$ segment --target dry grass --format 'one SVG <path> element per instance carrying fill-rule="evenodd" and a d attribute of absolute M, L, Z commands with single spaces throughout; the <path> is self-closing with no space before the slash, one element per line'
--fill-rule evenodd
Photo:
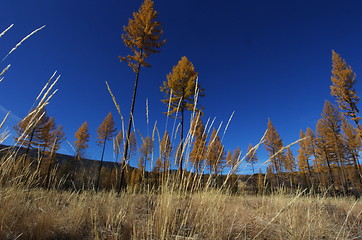
<path fill-rule="evenodd" d="M 299 197 L 282 195 L 264 196 L 232 196 L 213 191 L 190 194 L 182 194 L 169 192 L 141 194 L 125 193 L 118 195 L 113 192 L 103 192 L 99 193 L 89 192 L 76 193 L 55 191 L 47 191 L 40 189 L 23 189 L 10 187 L 0 189 L 0 239 L 255 239 L 311 239 L 358 239 L 362 237 L 362 202 L 347 198 Z M 294 199 L 293 203 L 286 207 Z"/>

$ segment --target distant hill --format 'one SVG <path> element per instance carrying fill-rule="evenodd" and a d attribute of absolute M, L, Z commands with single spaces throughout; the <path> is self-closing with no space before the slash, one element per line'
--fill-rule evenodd
<path fill-rule="evenodd" d="M 18 152 L 18 156 L 22 155 L 26 153 L 26 148 L 22 147 L 14 146 L 9 146 L 0 144 L 0 157 L 4 156 L 9 150 L 16 149 Z M 65 164 L 73 160 L 74 160 L 74 156 L 66 155 L 67 154 L 55 153 L 55 158 L 60 166 Z M 80 160 L 83 168 L 91 168 L 96 166 L 100 164 L 100 161 L 83 158 Z M 120 167 L 120 163 L 113 162 L 103 161 L 103 167 L 109 168 Z M 29 158 L 34 159 L 38 158 L 38 150 L 36 149 L 29 149 Z"/>

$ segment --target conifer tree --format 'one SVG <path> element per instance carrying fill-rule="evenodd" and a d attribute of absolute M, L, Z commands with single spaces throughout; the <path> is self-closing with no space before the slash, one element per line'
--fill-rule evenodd
<path fill-rule="evenodd" d="M 114 136 L 116 129 L 114 125 L 115 125 L 111 112 L 108 113 L 108 114 L 99 127 L 98 126 L 97 132 L 98 136 L 97 137 L 97 144 L 102 147 L 102 153 L 99 166 L 96 183 L 95 188 L 97 190 L 98 190 L 100 178 L 101 169 L 103 164 L 104 150 L 105 152 L 106 143 L 107 141 L 112 139 Z"/>
<path fill-rule="evenodd" d="M 116 160 L 117 161 L 118 161 L 119 153 L 120 155 L 122 147 L 123 141 L 123 132 L 122 130 L 118 132 L 114 139 L 114 152 Z"/>
<path fill-rule="evenodd" d="M 255 173 L 254 170 L 254 166 L 257 162 L 258 161 L 256 153 L 256 149 L 252 149 L 255 147 L 251 144 L 249 144 L 247 151 L 247 153 L 245 159 L 247 163 L 249 163 L 252 167 L 253 174 Z"/>
<path fill-rule="evenodd" d="M 207 147 L 207 156 L 206 161 L 209 166 L 211 174 L 215 174 L 217 175 L 222 168 L 224 163 L 225 157 L 225 151 L 220 139 L 218 135 L 217 129 L 213 129 L 211 136 L 209 140 L 209 143 Z"/>
<path fill-rule="evenodd" d="M 341 58 L 339 54 L 332 50 L 332 78 L 331 76 L 332 85 L 330 86 L 331 90 L 331 95 L 335 97 L 339 107 L 343 112 L 346 116 L 350 117 L 352 121 L 354 121 L 358 129 L 362 130 L 359 124 L 360 117 L 358 117 L 359 109 L 358 111 L 357 105 L 359 98 L 355 90 L 356 79 L 356 75 L 353 71 L 351 67 L 347 64 L 345 60 Z"/>
<path fill-rule="evenodd" d="M 163 32 L 161 24 L 157 19 L 157 13 L 154 9 L 154 2 L 151 0 L 145 0 L 138 11 L 133 13 L 133 19 L 129 19 L 128 26 L 124 26 L 124 34 L 122 34 L 122 38 L 126 46 L 131 50 L 132 54 L 124 57 L 120 57 L 120 61 L 126 61 L 135 73 L 135 80 L 129 119 L 125 142 L 124 155 L 124 159 L 122 169 L 122 175 L 123 175 L 128 154 L 131 129 L 131 127 L 133 120 L 133 115 L 140 70 L 142 66 L 150 67 L 151 65 L 145 61 L 151 54 L 158 53 L 161 47 L 165 44 L 165 40 L 160 39 Z M 123 187 L 122 178 L 121 176 L 121 182 L 120 187 Z"/>
<path fill-rule="evenodd" d="M 58 126 L 55 130 L 51 132 L 51 136 L 50 141 L 52 141 L 51 146 L 50 153 L 49 151 L 47 162 L 48 160 L 48 167 L 47 171 L 46 180 L 47 188 L 49 189 L 51 185 L 51 177 L 50 175 L 55 163 L 54 155 L 60 148 L 61 143 L 65 140 L 65 134 L 62 125 L 58 125 Z"/>
<path fill-rule="evenodd" d="M 233 155 L 231 151 L 232 150 L 228 150 L 226 154 L 226 159 L 225 157 L 226 163 L 227 166 L 231 166 L 232 161 L 233 157 Z"/>
<path fill-rule="evenodd" d="M 156 164 L 159 168 L 159 171 L 164 170 L 162 171 L 166 173 L 170 168 L 170 161 L 172 154 L 172 149 L 171 140 L 169 135 L 167 131 L 165 131 L 164 135 L 160 143 L 160 151 L 159 156 L 157 160 Z"/>
<path fill-rule="evenodd" d="M 190 153 L 189 158 L 189 159 L 191 163 L 194 167 L 197 174 L 199 174 L 203 163 L 205 159 L 205 155 L 207 150 L 206 144 L 206 140 L 207 136 L 202 121 L 200 117 L 200 114 L 196 114 L 196 115 L 192 122 L 191 127 L 191 133 L 192 135 L 195 139 L 193 143 L 193 147 Z"/>
<path fill-rule="evenodd" d="M 200 114 L 202 107 L 197 107 L 197 96 L 203 96 L 203 91 L 200 87 L 196 82 L 198 74 L 195 70 L 193 64 L 189 61 L 187 57 L 182 57 L 176 66 L 173 67 L 172 72 L 167 75 L 167 81 L 163 81 L 163 86 L 159 89 L 166 94 L 166 98 L 162 101 L 168 106 L 170 106 L 169 111 L 165 113 L 169 116 L 176 117 L 177 113 L 181 111 L 181 115 L 179 118 L 181 123 L 180 138 L 180 149 L 178 149 L 180 154 L 179 165 L 179 170 L 182 174 L 183 162 L 184 139 L 183 135 L 184 129 L 185 110 L 196 111 Z"/>
<path fill-rule="evenodd" d="M 299 142 L 298 157 L 297 155 L 298 161 L 298 167 L 299 171 L 303 173 L 305 178 L 308 185 L 309 188 L 312 177 L 312 173 L 310 163 L 309 161 L 312 154 L 312 152 L 311 148 L 312 148 L 310 136 L 307 137 L 305 133 L 301 130 L 300 131 L 300 136 L 299 134 L 300 139 L 303 139 Z"/>
<path fill-rule="evenodd" d="M 232 170 L 233 168 L 233 173 L 238 172 L 239 165 L 239 161 L 241 153 L 241 151 L 240 147 L 238 147 L 234 150 L 231 164 Z M 255 152 L 255 158 L 257 162 L 257 157 Z"/>
<path fill-rule="evenodd" d="M 289 147 L 286 151 L 285 159 L 284 164 L 284 169 L 288 172 L 294 172 L 296 169 L 296 163 L 294 155 L 290 148 Z"/>
<path fill-rule="evenodd" d="M 273 167 L 277 177 L 277 183 L 279 186 L 279 175 L 282 170 L 283 163 L 285 159 L 285 155 L 283 151 L 281 151 L 283 147 L 283 143 L 281 138 L 280 136 L 273 125 L 270 119 L 268 117 L 268 126 L 264 144 L 266 149 L 269 153 Z"/>
<path fill-rule="evenodd" d="M 151 163 L 151 157 L 153 150 L 154 144 L 152 139 L 148 136 L 146 138 L 142 139 L 142 143 L 143 143 L 139 150 L 141 155 L 138 163 L 138 167 L 143 170 L 144 173 L 146 168 L 147 162 Z M 148 176 L 145 177 L 148 178 Z M 150 169 L 151 171 L 151 168 Z"/>
<path fill-rule="evenodd" d="M 342 124 L 343 137 L 344 145 L 346 149 L 346 152 L 347 162 L 351 162 L 354 166 L 355 168 L 356 174 L 360 181 L 361 184 L 362 182 L 362 173 L 360 167 L 359 160 L 359 152 L 361 149 L 361 144 L 362 146 L 361 140 L 358 135 L 356 129 L 350 124 L 346 118 L 344 118 Z"/>
<path fill-rule="evenodd" d="M 46 109 L 41 109 L 37 111 L 35 109 L 29 114 L 20 121 L 14 128 L 17 135 L 14 139 L 16 144 L 26 147 L 25 157 L 23 158 L 24 165 L 27 159 L 30 148 L 31 149 L 39 147 L 40 142 L 41 130 L 44 125 L 48 120 L 50 118 L 46 114 Z"/>
<path fill-rule="evenodd" d="M 326 101 L 323 109 L 322 118 L 318 121 L 317 128 L 317 138 L 318 146 L 322 151 L 322 156 L 326 162 L 331 176 L 331 171 L 332 164 L 337 166 L 340 172 L 339 176 L 340 178 L 340 183 L 343 189 L 345 188 L 346 180 L 344 166 L 346 162 L 346 154 L 341 133 L 342 116 L 337 107 L 333 105 L 328 101 Z"/>
<path fill-rule="evenodd" d="M 79 128 L 75 134 L 76 141 L 75 139 L 74 144 L 76 152 L 75 157 L 78 159 L 84 157 L 85 151 L 88 147 L 89 138 L 90 136 L 88 128 L 88 124 L 86 120 Z"/>
<path fill-rule="evenodd" d="M 40 128 L 39 134 L 38 139 L 39 137 L 39 141 L 37 144 L 40 149 L 42 149 L 42 150 L 44 154 L 47 150 L 49 152 L 52 148 L 53 143 L 55 138 L 55 136 L 53 133 L 56 129 L 56 124 L 53 116 L 47 119 L 47 120 Z"/>

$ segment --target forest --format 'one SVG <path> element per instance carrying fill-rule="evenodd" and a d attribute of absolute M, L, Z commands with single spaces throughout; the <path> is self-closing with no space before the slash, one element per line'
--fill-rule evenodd
<path fill-rule="evenodd" d="M 250 144 L 246 153 L 242 153 L 241 148 L 227 149 L 223 144 L 224 132 L 205 116 L 200 99 L 207 99 L 207 92 L 199 81 L 197 69 L 186 56 L 182 57 L 167 75 L 160 89 L 164 97 L 161 101 L 165 106 L 165 118 L 175 123 L 171 132 L 160 129 L 155 125 L 146 135 L 135 128 L 133 119 L 138 88 L 142 88 L 142 69 L 150 67 L 149 56 L 160 52 L 167 41 L 163 38 L 163 28 L 152 0 L 144 0 L 138 11 L 133 13 L 123 31 L 122 37 L 124 45 L 129 49 L 129 55 L 119 56 L 120 64 L 126 64 L 134 74 L 134 85 L 129 114 L 123 115 L 112 89 L 106 81 L 106 87 L 121 121 L 121 128 L 117 129 L 114 115 L 110 111 L 98 127 L 96 137 L 91 136 L 87 120 L 80 125 L 74 136 L 76 140 L 72 144 L 76 153 L 72 156 L 57 153 L 66 139 L 63 128 L 46 110 L 51 107 L 50 101 L 56 92 L 55 87 L 60 79 L 55 71 L 39 94 L 30 112 L 14 126 L 14 146 L 1 145 L 0 150 L 0 212 L 0 239 L 277 239 L 359 239 L 362 235 L 362 205 L 359 199 L 362 192 L 362 170 L 359 162 L 362 136 L 358 106 L 359 98 L 356 88 L 356 74 L 346 60 L 332 50 L 331 69 L 330 95 L 335 98 L 335 103 L 326 100 L 317 125 L 300 130 L 299 140 L 286 145 L 269 117 L 263 136 L 257 144 Z M 85 157 L 91 140 L 96 140 L 101 152 L 100 160 L 90 160 Z M 105 151 L 111 151 L 117 162 L 110 162 L 105 159 Z M 258 152 L 263 147 L 268 154 L 268 159 L 259 159 Z M 252 172 L 243 173 L 241 163 L 252 167 Z M 0 145 L 9 135 L 5 130 L 0 136 Z M 5 76 L 9 66 L 0 73 L 0 77 Z M 0 125 L 0 130 L 7 120 L 8 113 Z M 132 165 L 130 159 L 136 160 L 138 165 Z M 8 31 L 10 27 L 1 33 L 0 37 Z M 22 40 L 36 33 L 38 29 Z"/>

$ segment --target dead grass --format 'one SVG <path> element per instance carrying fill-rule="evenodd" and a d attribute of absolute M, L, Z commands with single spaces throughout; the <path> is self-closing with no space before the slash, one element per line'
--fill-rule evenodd
<path fill-rule="evenodd" d="M 125 193 L 118 195 L 113 192 L 103 192 L 99 193 L 89 192 L 76 193 L 72 192 L 48 191 L 40 189 L 24 190 L 12 187 L 0 189 L 0 239 L 255 239 L 311 239 L 358 239 L 362 237 L 362 220 L 361 216 L 362 202 L 347 198 L 299 197 L 282 195 L 266 196 L 232 196 L 211 191 L 192 194 L 181 194 L 172 192 L 141 194 Z M 294 198 L 296 201 L 286 207 Z"/>

